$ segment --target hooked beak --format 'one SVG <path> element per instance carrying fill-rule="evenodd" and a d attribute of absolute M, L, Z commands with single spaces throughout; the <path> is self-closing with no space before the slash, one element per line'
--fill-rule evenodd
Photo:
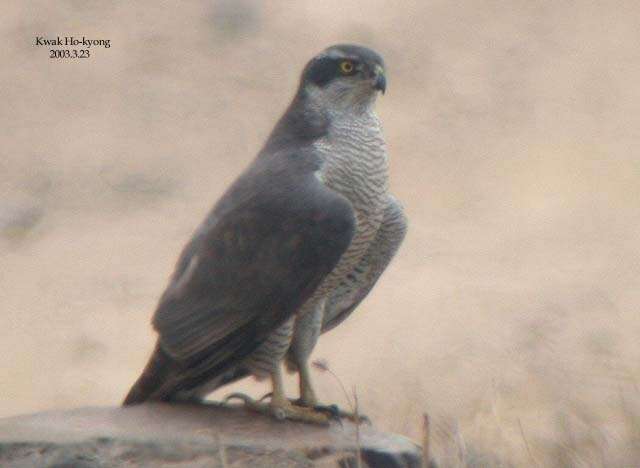
<path fill-rule="evenodd" d="M 386 90 L 386 86 L 387 84 L 385 75 L 384 70 L 380 65 L 376 65 L 374 73 L 374 80 L 373 85 L 374 89 L 381 91 L 383 95 Z"/>

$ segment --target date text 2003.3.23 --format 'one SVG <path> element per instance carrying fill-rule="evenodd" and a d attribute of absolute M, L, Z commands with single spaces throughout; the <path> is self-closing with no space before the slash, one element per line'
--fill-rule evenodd
<path fill-rule="evenodd" d="M 49 52 L 50 53 L 49 58 L 90 58 L 90 50 L 86 49 L 50 49 Z"/>

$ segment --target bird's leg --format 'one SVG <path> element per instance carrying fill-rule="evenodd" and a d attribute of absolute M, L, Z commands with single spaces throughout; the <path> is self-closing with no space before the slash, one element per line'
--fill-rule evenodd
<path fill-rule="evenodd" d="M 273 388 L 273 392 L 269 403 L 272 413 L 279 419 L 289 419 L 318 424 L 328 424 L 330 418 L 321 412 L 316 411 L 312 408 L 294 406 L 285 395 L 281 368 L 279 364 L 271 375 Z"/>
<path fill-rule="evenodd" d="M 289 352 L 289 358 L 297 369 L 299 376 L 299 392 L 300 397 L 296 404 L 307 407 L 312 408 L 316 406 L 318 402 L 312 383 L 309 362 L 310 355 L 320 335 L 324 313 L 325 302 L 323 298 L 322 300 L 306 304 L 295 322 L 295 328 Z"/>
<path fill-rule="evenodd" d="M 360 423 L 365 422 L 370 424 L 371 422 L 367 416 L 353 412 L 346 411 L 341 409 L 335 404 L 329 405 L 323 405 L 319 404 L 312 385 L 311 380 L 310 369 L 307 361 L 298 362 L 300 397 L 295 403 L 300 406 L 311 408 L 319 412 L 326 414 L 332 419 L 337 419 L 344 418 L 356 423 Z"/>
<path fill-rule="evenodd" d="M 311 376 L 308 361 L 306 360 L 298 363 L 300 397 L 297 403 L 302 406 L 312 408 L 317 406 L 318 402 L 311 380 Z"/>
<path fill-rule="evenodd" d="M 297 369 L 299 378 L 299 399 L 293 402 L 295 405 L 322 413 L 333 419 L 338 420 L 342 417 L 356 421 L 362 421 L 363 419 L 341 410 L 335 405 L 319 405 L 312 383 L 309 362 L 311 352 L 316 343 L 321 330 L 324 313 L 325 301 L 322 301 L 306 305 L 296 322 L 296 327 L 289 352 L 289 358 Z"/>
<path fill-rule="evenodd" d="M 324 412 L 318 411 L 312 408 L 297 406 L 293 405 L 286 397 L 284 390 L 283 380 L 280 365 L 277 365 L 271 373 L 271 378 L 273 390 L 271 394 L 269 403 L 255 400 L 242 393 L 235 393 L 230 395 L 225 398 L 225 402 L 231 399 L 239 399 L 243 401 L 246 407 L 254 411 L 264 414 L 268 414 L 279 420 L 283 420 L 287 419 L 315 424 L 325 425 L 329 423 L 330 418 Z"/>

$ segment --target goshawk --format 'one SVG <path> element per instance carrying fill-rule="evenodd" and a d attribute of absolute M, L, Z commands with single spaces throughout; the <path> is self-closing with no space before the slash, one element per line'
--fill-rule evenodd
<path fill-rule="evenodd" d="M 340 324 L 368 294 L 396 252 L 406 233 L 406 219 L 399 204 L 388 192 L 388 157 L 380 125 L 374 110 L 375 97 L 387 87 L 383 59 L 371 49 L 354 45 L 335 45 L 313 58 L 303 71 L 297 93 L 254 161 L 224 194 L 185 247 L 153 317 L 153 325 L 160 336 L 147 366 L 124 400 L 125 406 L 151 400 L 169 401 L 199 399 L 219 387 L 249 375 L 271 378 L 273 392 L 269 404 L 261 406 L 277 416 L 313 422 L 326 421 L 326 415 L 315 410 L 317 402 L 311 382 L 308 360 L 320 334 Z M 300 398 L 294 405 L 284 394 L 281 368 L 284 359 L 290 369 L 299 371 Z"/>

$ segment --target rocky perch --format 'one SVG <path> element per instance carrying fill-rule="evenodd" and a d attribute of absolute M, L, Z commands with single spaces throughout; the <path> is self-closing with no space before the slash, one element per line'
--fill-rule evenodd
<path fill-rule="evenodd" d="M 356 467 L 356 456 L 359 446 L 363 468 L 416 468 L 421 466 L 421 451 L 419 446 L 402 436 L 380 432 L 367 425 L 361 425 L 358 444 L 356 426 L 348 421 L 324 427 L 286 421 L 281 422 L 243 409 L 208 405 L 186 405 L 146 404 L 128 408 L 83 408 L 65 411 L 55 411 L 0 419 L 0 466 L 7 467 L 91 468 L 96 467 L 222 467 Z"/>

